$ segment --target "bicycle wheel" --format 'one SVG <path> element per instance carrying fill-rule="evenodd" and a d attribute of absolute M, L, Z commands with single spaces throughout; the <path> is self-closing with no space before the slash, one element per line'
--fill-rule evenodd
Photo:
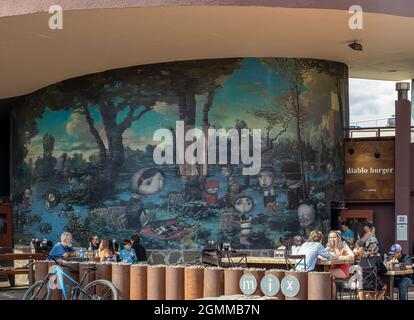
<path fill-rule="evenodd" d="M 119 294 L 117 289 L 113 283 L 107 280 L 94 280 L 81 289 L 82 291 L 79 292 L 78 299 L 81 300 L 118 300 Z"/>
<path fill-rule="evenodd" d="M 45 283 L 44 280 L 40 280 L 36 282 L 31 286 L 30 286 L 23 296 L 22 300 L 50 300 L 51 296 L 51 291 L 48 286 L 46 281 Z"/>

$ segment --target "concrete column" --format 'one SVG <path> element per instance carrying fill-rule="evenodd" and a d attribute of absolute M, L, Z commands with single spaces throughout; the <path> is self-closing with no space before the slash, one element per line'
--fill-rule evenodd
<path fill-rule="evenodd" d="M 395 241 L 402 246 L 404 253 L 411 253 L 410 227 L 413 220 L 411 210 L 411 188 L 410 184 L 411 170 L 411 103 L 408 99 L 408 95 L 407 95 L 410 83 L 397 83 L 396 87 L 398 94 L 398 99 L 395 103 L 396 129 L 395 134 L 395 220 L 398 215 L 408 215 L 408 241 L 397 241 L 397 230 L 395 230 Z"/>

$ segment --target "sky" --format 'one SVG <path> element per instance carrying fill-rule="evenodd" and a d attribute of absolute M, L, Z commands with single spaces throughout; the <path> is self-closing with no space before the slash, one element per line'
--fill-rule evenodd
<path fill-rule="evenodd" d="M 349 84 L 349 99 L 350 119 L 351 125 L 358 121 L 363 121 L 357 124 L 362 127 L 367 126 L 375 126 L 375 121 L 365 121 L 383 118 L 388 118 L 394 114 L 394 105 L 397 98 L 397 93 L 395 90 L 395 81 L 383 81 L 359 79 L 350 79 Z M 378 121 L 379 126 L 384 124 L 386 120 Z M 411 93 L 409 93 L 409 99 L 411 99 Z M 409 80 L 405 80 L 405 81 L 412 82 Z"/>

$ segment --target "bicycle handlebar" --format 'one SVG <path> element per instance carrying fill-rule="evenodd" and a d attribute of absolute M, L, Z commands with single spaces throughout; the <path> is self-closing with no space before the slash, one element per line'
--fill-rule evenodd
<path fill-rule="evenodd" d="M 65 268 L 69 270 L 74 272 L 78 272 L 78 270 L 76 270 L 71 267 L 67 265 L 64 265 L 60 263 L 54 258 L 47 253 L 47 258 L 52 260 L 59 266 L 63 268 Z"/>

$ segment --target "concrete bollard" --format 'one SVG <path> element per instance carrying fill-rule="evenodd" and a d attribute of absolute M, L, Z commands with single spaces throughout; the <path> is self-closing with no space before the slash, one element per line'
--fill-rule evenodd
<path fill-rule="evenodd" d="M 250 274 L 254 276 L 257 282 L 257 288 L 253 295 L 263 296 L 263 294 L 260 288 L 260 283 L 261 279 L 265 276 L 265 269 L 257 268 L 250 268 L 244 270 L 244 274 Z"/>
<path fill-rule="evenodd" d="M 287 275 L 293 276 L 298 280 L 300 287 L 300 289 L 297 295 L 293 297 L 285 297 L 286 300 L 307 300 L 308 294 L 308 272 L 290 271 L 286 271 L 284 276 L 289 276 Z"/>
<path fill-rule="evenodd" d="M 224 295 L 238 295 L 242 294 L 239 284 L 240 279 L 244 273 L 244 269 L 242 268 L 229 268 L 224 270 Z"/>
<path fill-rule="evenodd" d="M 192 266 L 188 267 L 185 267 L 184 274 L 184 285 L 185 289 L 184 294 L 184 299 L 189 300 L 198 299 L 203 297 L 203 285 L 204 271 L 204 267 L 198 266 Z"/>
<path fill-rule="evenodd" d="M 284 278 L 286 270 L 278 269 L 271 269 L 265 271 L 265 275 L 272 275 L 278 278 L 279 282 L 281 283 L 283 278 Z M 285 300 L 285 297 L 281 290 L 279 290 L 279 291 L 275 296 L 274 298 L 278 300 Z"/>
<path fill-rule="evenodd" d="M 166 266 L 165 272 L 166 284 L 166 300 L 184 300 L 184 266 Z"/>
<path fill-rule="evenodd" d="M 165 291 L 166 287 L 165 278 L 165 265 L 154 265 L 147 267 L 147 300 L 165 300 Z"/>
<path fill-rule="evenodd" d="M 332 275 L 328 272 L 310 272 L 308 275 L 308 300 L 331 300 L 332 292 Z"/>
<path fill-rule="evenodd" d="M 130 272 L 131 264 L 118 263 L 114 263 L 113 265 L 112 263 L 112 282 L 118 290 L 119 294 L 119 299 L 122 300 L 129 300 L 130 298 Z"/>
<path fill-rule="evenodd" d="M 135 264 L 131 266 L 130 275 L 130 300 L 147 300 L 147 265 L 139 264 Z"/>
<path fill-rule="evenodd" d="M 211 268 L 206 268 L 204 269 L 203 292 L 203 297 L 218 297 L 224 294 L 224 270 L 225 269 L 221 268 L 209 267 Z"/>

